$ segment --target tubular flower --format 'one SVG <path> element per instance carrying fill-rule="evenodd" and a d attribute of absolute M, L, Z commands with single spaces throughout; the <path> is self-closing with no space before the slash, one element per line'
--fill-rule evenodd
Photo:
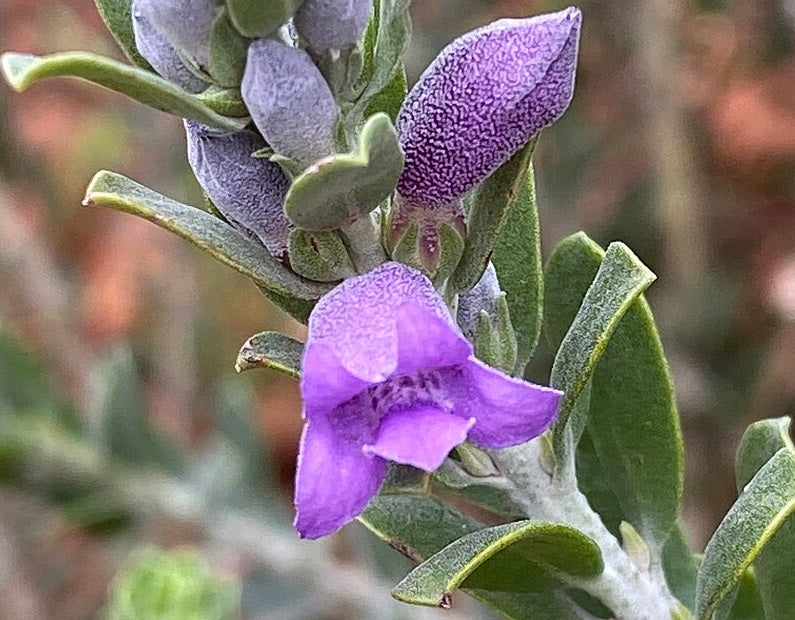
<path fill-rule="evenodd" d="M 315 52 L 319 53 L 334 49 L 343 49 L 351 47 L 357 42 L 364 31 L 372 11 L 373 0 L 306 0 L 295 15 L 294 23 L 297 30 L 307 42 L 310 49 Z"/>
<path fill-rule="evenodd" d="M 200 92 L 206 89 L 208 84 L 191 71 L 165 36 L 155 29 L 138 8 L 139 0 L 134 0 L 132 7 L 132 23 L 136 46 L 139 52 L 161 76 L 173 82 L 189 92 L 194 93 Z"/>
<path fill-rule="evenodd" d="M 205 193 L 224 216 L 236 229 L 249 237 L 262 243 L 272 255 L 281 258 L 286 252 L 290 225 L 283 211 L 283 203 L 290 181 L 279 166 L 266 158 L 251 157 L 255 151 L 265 148 L 266 144 L 258 134 L 245 130 L 237 133 L 227 134 L 203 125 L 195 121 L 185 119 L 188 159 L 195 176 Z"/>
<path fill-rule="evenodd" d="M 242 95 L 255 124 L 272 148 L 278 153 L 307 165 L 335 152 L 335 134 L 338 117 L 338 108 L 328 85 L 317 67 L 306 52 L 272 39 L 258 39 L 249 46 L 247 63 L 242 85 Z"/>
<path fill-rule="evenodd" d="M 448 46 L 429 67 L 406 98 L 396 122 L 406 159 L 405 169 L 398 184 L 398 192 L 407 204 L 427 208 L 436 208 L 456 204 L 462 196 L 486 178 L 539 132 L 563 115 L 572 98 L 581 20 L 581 11 L 573 7 L 560 12 L 523 19 L 503 19 L 464 35 Z"/>
<path fill-rule="evenodd" d="M 451 449 L 466 439 L 484 448 L 501 448 L 522 443 L 540 435 L 553 421 L 562 393 L 507 376 L 474 359 L 472 347 L 456 327 L 444 303 L 426 277 L 401 263 L 384 263 L 370 273 L 347 280 L 320 300 L 310 317 L 308 337 L 303 359 L 301 384 L 305 420 L 298 461 L 295 501 L 297 512 L 295 525 L 302 537 L 315 538 L 329 534 L 359 515 L 377 492 L 386 475 L 388 460 L 432 471 L 439 467 Z"/>

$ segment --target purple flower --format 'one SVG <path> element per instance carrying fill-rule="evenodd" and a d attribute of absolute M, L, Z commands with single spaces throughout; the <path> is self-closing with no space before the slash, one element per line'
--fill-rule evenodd
<path fill-rule="evenodd" d="M 558 119 L 569 105 L 573 92 L 581 18 L 580 10 L 572 7 L 560 12 L 524 19 L 503 19 L 464 35 L 447 47 L 424 73 L 405 101 L 396 123 L 406 158 L 405 168 L 398 185 L 398 191 L 407 203 L 432 208 L 454 203 L 498 168 L 542 129 Z"/>
<path fill-rule="evenodd" d="M 317 67 L 306 52 L 272 39 L 258 39 L 251 44 L 248 51 L 248 59 L 242 85 L 242 95 L 254 122 L 266 140 L 276 152 L 307 165 L 335 152 L 335 135 L 338 118 L 338 108 L 328 85 Z"/>
<path fill-rule="evenodd" d="M 309 318 L 309 333 L 302 363 L 302 388 L 305 421 L 299 456 L 295 500 L 297 511 L 295 525 L 302 537 L 315 538 L 332 533 L 361 513 L 384 479 L 389 460 L 432 471 L 439 467 L 451 449 L 466 439 L 485 448 L 500 448 L 522 443 L 541 434 L 553 421 L 562 393 L 501 374 L 474 358 L 471 344 L 459 333 L 444 303 L 427 278 L 404 264 L 385 263 L 369 273 L 346 281 L 320 300 Z"/>
<path fill-rule="evenodd" d="M 132 23 L 136 46 L 139 52 L 161 76 L 173 82 L 189 92 L 194 93 L 200 92 L 206 89 L 208 84 L 192 72 L 185 64 L 179 54 L 169 42 L 167 38 L 155 29 L 138 8 L 140 0 L 134 0 L 132 7 Z"/>
<path fill-rule="evenodd" d="M 305 0 L 293 19 L 295 27 L 305 40 L 312 51 L 320 53 L 333 49 L 343 49 L 353 46 L 360 38 L 366 27 L 372 11 L 373 0 Z"/>
<path fill-rule="evenodd" d="M 201 70 L 208 71 L 210 58 L 210 41 L 213 27 L 223 0 L 136 0 L 136 14 L 142 17 L 164 36 L 173 47 L 183 54 Z"/>
<path fill-rule="evenodd" d="M 251 157 L 252 152 L 265 148 L 266 144 L 258 134 L 246 130 L 232 134 L 223 133 L 195 121 L 186 119 L 187 150 L 189 163 L 200 185 L 218 209 L 235 228 L 247 236 L 264 244 L 271 254 L 280 258 L 285 257 L 290 224 L 283 210 L 283 203 L 290 181 L 279 166 L 266 158 Z"/>

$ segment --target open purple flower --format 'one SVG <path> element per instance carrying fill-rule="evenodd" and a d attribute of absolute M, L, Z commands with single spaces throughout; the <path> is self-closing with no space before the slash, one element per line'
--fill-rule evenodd
<path fill-rule="evenodd" d="M 302 537 L 315 538 L 330 534 L 360 514 L 385 478 L 388 460 L 432 471 L 439 467 L 451 449 L 466 439 L 484 448 L 501 448 L 521 443 L 540 435 L 553 421 L 562 393 L 504 375 L 474 358 L 472 347 L 456 327 L 444 303 L 425 276 L 400 263 L 385 263 L 368 274 L 347 280 L 320 300 L 309 319 L 309 333 L 302 363 L 302 388 L 305 421 L 299 456 L 295 498 L 297 513 L 295 525 Z"/>
<path fill-rule="evenodd" d="M 196 121 L 187 119 L 184 123 L 186 131 L 188 160 L 196 178 L 204 191 L 217 208 L 236 229 L 249 237 L 262 243 L 272 255 L 281 258 L 286 254 L 290 224 L 283 210 L 284 199 L 289 186 L 289 180 L 279 165 L 266 158 L 252 157 L 252 153 L 267 146 L 264 140 L 255 132 L 246 130 L 230 134 L 206 126 Z"/>
<path fill-rule="evenodd" d="M 429 67 L 406 98 L 397 121 L 397 127 L 406 159 L 405 168 L 398 184 L 398 192 L 408 207 L 436 208 L 456 204 L 461 197 L 496 170 L 542 129 L 557 120 L 569 105 L 573 92 L 581 18 L 580 10 L 573 7 L 559 12 L 523 19 L 503 19 L 464 35 L 448 46 Z"/>

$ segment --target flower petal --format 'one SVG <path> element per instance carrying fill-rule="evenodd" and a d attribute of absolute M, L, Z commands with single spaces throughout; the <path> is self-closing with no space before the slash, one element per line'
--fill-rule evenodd
<path fill-rule="evenodd" d="M 466 360 L 473 352 L 471 343 L 463 337 L 457 327 L 422 306 L 407 302 L 396 311 L 396 321 L 398 345 L 398 366 L 395 374 L 403 374 L 429 368 L 440 368 L 458 364 Z"/>
<path fill-rule="evenodd" d="M 313 419 L 318 415 L 327 415 L 336 407 L 352 398 L 372 385 L 371 381 L 364 380 L 351 373 L 342 363 L 340 359 L 329 346 L 323 343 L 314 343 L 308 342 L 305 348 L 301 366 L 301 390 L 304 408 L 304 414 L 307 419 Z"/>
<path fill-rule="evenodd" d="M 243 98 L 257 127 L 265 139 L 277 153 L 308 165 L 335 152 L 335 133 L 338 116 L 338 108 L 327 83 L 307 52 L 272 39 L 257 39 L 249 45 L 247 65 L 241 87 Z"/>
<path fill-rule="evenodd" d="M 283 210 L 283 203 L 290 181 L 279 166 L 266 158 L 257 158 L 250 156 L 254 152 L 267 146 L 261 137 L 252 131 L 243 131 L 232 134 L 225 134 L 191 120 L 186 120 L 187 150 L 189 163 L 200 185 L 218 209 L 234 227 L 248 236 L 258 240 L 276 257 L 281 257 L 286 253 L 290 224 Z"/>
<path fill-rule="evenodd" d="M 449 312 L 429 280 L 419 272 L 402 264 L 391 262 L 381 265 L 367 274 L 346 280 L 320 300 L 310 316 L 307 349 L 317 344 L 325 344 L 350 374 L 366 382 L 380 382 L 395 373 L 398 367 L 399 328 L 395 313 L 405 306 L 414 306 L 424 309 L 430 315 L 451 323 Z M 312 381 L 323 381 L 322 377 L 313 376 L 324 371 L 319 364 L 310 369 L 304 368 L 303 376 L 310 375 Z"/>
<path fill-rule="evenodd" d="M 398 118 L 397 126 L 406 158 L 404 171 L 397 190 L 409 203 L 426 207 L 439 207 L 451 204 L 488 176 L 540 131 L 563 114 L 572 97 L 581 17 L 579 10 L 573 7 L 561 12 L 524 19 L 501 20 L 462 36 L 446 48 L 426 71 L 407 97 Z"/>
<path fill-rule="evenodd" d="M 374 442 L 364 446 L 364 452 L 374 454 L 394 462 L 410 465 L 431 472 L 439 468 L 451 450 L 466 439 L 468 431 L 475 422 L 474 418 L 463 418 L 431 405 L 426 405 L 391 413 L 382 422 Z"/>
<path fill-rule="evenodd" d="M 362 512 L 371 498 L 376 494 L 386 474 L 387 464 L 383 459 L 363 452 L 360 445 L 342 438 L 335 434 L 328 420 L 322 416 L 307 423 L 304 428 L 299 453 L 296 478 L 295 503 L 297 512 L 294 525 L 303 538 L 316 538 L 330 534 L 352 520 Z"/>
<path fill-rule="evenodd" d="M 523 443 L 543 433 L 553 423 L 563 393 L 550 387 L 539 386 L 517 378 L 509 377 L 473 358 L 463 368 L 462 382 L 447 386 L 456 415 L 467 417 L 475 417 L 476 421 L 468 436 L 472 442 L 486 448 L 496 449 Z"/>

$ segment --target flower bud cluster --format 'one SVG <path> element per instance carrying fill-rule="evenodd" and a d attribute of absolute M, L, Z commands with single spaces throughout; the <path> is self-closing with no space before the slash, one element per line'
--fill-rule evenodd
<path fill-rule="evenodd" d="M 229 0 L 132 0 L 133 31 L 139 52 L 161 76 L 194 95 L 210 89 L 231 93 L 245 104 L 253 124 L 241 132 L 224 134 L 191 120 L 186 120 L 189 164 L 207 196 L 231 225 L 250 238 L 262 243 L 275 256 L 286 259 L 290 223 L 282 210 L 291 175 L 338 151 L 339 106 L 320 67 L 334 54 L 349 52 L 357 46 L 372 12 L 372 0 Z"/>

